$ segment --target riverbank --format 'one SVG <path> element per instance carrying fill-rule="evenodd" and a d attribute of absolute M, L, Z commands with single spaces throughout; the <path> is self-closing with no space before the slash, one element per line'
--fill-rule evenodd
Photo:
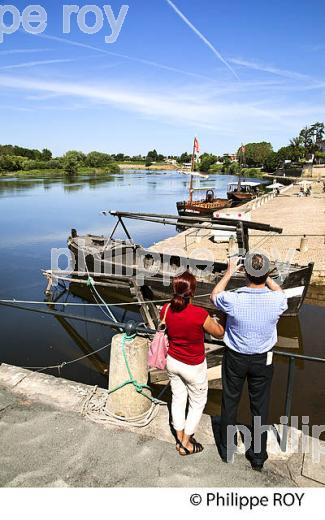
<path fill-rule="evenodd" d="M 30 177 L 66 177 L 73 176 L 77 177 L 83 175 L 92 175 L 109 176 L 115 173 L 119 173 L 119 168 L 116 163 L 114 166 L 115 171 L 110 171 L 107 167 L 99 168 L 83 167 L 79 168 L 77 173 L 73 174 L 69 174 L 62 169 L 48 169 L 22 170 L 17 171 L 13 172 L 0 172 L 0 178 L 19 177 L 17 178 Z"/>
<path fill-rule="evenodd" d="M 119 165 L 120 169 L 124 171 L 131 170 L 138 171 L 136 170 L 149 171 L 176 171 L 180 166 L 163 163 L 156 163 L 146 167 L 145 163 L 119 163 Z"/>
<path fill-rule="evenodd" d="M 325 195 L 322 191 L 322 184 L 315 182 L 312 185 L 312 195 L 308 197 L 298 197 L 300 186 L 296 185 L 287 188 L 277 197 L 272 198 L 272 194 L 267 195 L 267 200 L 262 200 L 263 204 L 258 207 L 258 199 L 240 207 L 240 213 L 245 214 L 244 219 L 267 224 L 277 227 L 283 228 L 283 233 L 279 235 L 269 234 L 262 236 L 260 232 L 250 232 L 250 249 L 261 248 L 273 261 L 280 259 L 284 261 L 289 259 L 288 254 L 292 256 L 291 262 L 306 266 L 310 261 L 315 263 L 312 280 L 312 284 L 325 285 L 325 246 L 324 242 L 325 234 L 324 212 L 325 208 Z M 205 230 L 189 229 L 170 238 L 155 243 L 150 249 L 152 250 L 166 253 L 179 248 L 185 249 L 187 255 L 197 254 L 198 246 L 206 255 L 206 250 L 210 250 L 216 260 L 226 261 L 228 254 L 228 242 L 219 242 L 215 243 L 211 241 L 212 232 Z M 219 211 L 220 215 L 225 213 L 231 215 L 232 211 L 238 214 L 238 209 Z M 301 248 L 301 239 L 306 236 L 304 246 Z"/>
<path fill-rule="evenodd" d="M 93 391 L 92 387 L 2 364 L 0 368 L 0 456 L 2 463 L 0 469 L 0 486 L 5 487 L 203 487 L 286 487 L 294 486 L 320 487 L 325 476 L 324 459 L 317 465 L 312 464 L 310 455 L 295 454 L 290 446 L 284 455 L 277 445 L 275 435 L 269 442 L 270 457 L 261 473 L 253 472 L 245 458 L 241 445 L 234 464 L 224 464 L 219 458 L 214 441 L 210 417 L 204 415 L 197 437 L 204 443 L 205 449 L 202 454 L 192 457 L 180 457 L 176 452 L 173 439 L 168 428 L 168 412 L 166 407 L 161 407 L 157 418 L 147 427 L 136 431 L 124 424 L 119 427 L 94 423 L 80 413 L 86 398 Z M 105 389 L 98 390 L 105 396 Z"/>

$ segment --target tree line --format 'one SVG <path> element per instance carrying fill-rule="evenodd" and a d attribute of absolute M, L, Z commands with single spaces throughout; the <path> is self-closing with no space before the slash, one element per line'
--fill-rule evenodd
<path fill-rule="evenodd" d="M 98 168 L 104 168 L 111 173 L 119 172 L 119 167 L 114 158 L 108 154 L 95 151 L 85 154 L 79 151 L 68 151 L 61 157 L 53 157 L 52 152 L 47 149 L 39 150 L 10 145 L 0 145 L 0 171 L 5 172 L 30 171 L 33 170 L 61 170 L 68 174 L 74 174 L 78 173 L 79 169 L 83 167 Z"/>
<path fill-rule="evenodd" d="M 318 122 L 302 129 L 297 137 L 292 138 L 287 146 L 281 147 L 278 151 L 274 151 L 271 142 L 246 143 L 237 150 L 237 162 L 231 160 L 228 155 L 220 156 L 209 153 L 205 153 L 201 155 L 197 164 L 197 169 L 204 172 L 236 174 L 244 170 L 244 174 L 256 174 L 259 168 L 272 173 L 287 162 L 302 164 L 312 157 L 314 161 L 325 159 L 325 155 L 322 151 L 321 145 L 325 134 L 325 124 Z M 46 148 L 42 150 L 30 149 L 12 145 L 0 145 L 0 172 L 8 172 L 38 170 L 61 170 L 69 174 L 77 173 L 82 168 L 103 168 L 112 173 L 119 171 L 118 163 L 129 162 L 143 164 L 148 167 L 155 163 L 163 162 L 167 159 L 173 159 L 179 164 L 190 163 L 192 158 L 191 153 L 185 152 L 178 156 L 168 156 L 158 153 L 156 149 L 150 151 L 144 156 L 140 155 L 130 156 L 122 153 L 110 154 L 94 151 L 87 154 L 74 150 L 66 152 L 62 157 L 54 157 L 51 151 Z"/>
<path fill-rule="evenodd" d="M 237 152 L 237 163 L 231 161 L 230 157 L 226 155 L 221 157 L 211 154 L 202 154 L 198 166 L 199 171 L 204 171 L 230 173 L 234 174 L 239 172 L 243 168 L 260 168 L 267 172 L 273 172 L 284 165 L 288 162 L 301 164 L 313 158 L 315 162 L 325 158 L 325 153 L 322 152 L 321 144 L 324 138 L 325 132 L 325 127 L 324 123 L 317 122 L 310 126 L 307 126 L 302 129 L 297 137 L 292 138 L 287 146 L 281 147 L 278 151 L 274 151 L 271 143 L 267 142 L 252 143 L 248 143 L 240 147 Z"/>

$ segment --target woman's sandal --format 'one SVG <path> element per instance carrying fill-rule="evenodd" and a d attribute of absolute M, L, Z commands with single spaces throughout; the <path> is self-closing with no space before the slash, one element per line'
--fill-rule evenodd
<path fill-rule="evenodd" d="M 182 445 L 180 447 L 179 454 L 182 456 L 192 455 L 194 454 L 201 453 L 203 450 L 205 448 L 192 437 L 190 441 L 193 447 L 193 451 L 191 451 L 186 448 Z M 181 452 L 181 449 L 184 450 L 184 453 Z"/>
<path fill-rule="evenodd" d="M 176 441 L 176 449 L 179 453 L 180 448 L 182 447 L 182 444 L 180 440 L 178 438 Z M 189 442 L 193 443 L 197 443 L 197 442 L 194 437 L 194 435 L 193 433 L 190 437 Z"/>

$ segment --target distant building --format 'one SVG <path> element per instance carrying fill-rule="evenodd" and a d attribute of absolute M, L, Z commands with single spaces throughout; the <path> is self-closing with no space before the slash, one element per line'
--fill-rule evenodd
<path fill-rule="evenodd" d="M 235 154 L 223 154 L 224 159 L 225 158 L 228 157 L 231 162 L 238 162 L 238 158 L 237 153 Z"/>
<path fill-rule="evenodd" d="M 166 164 L 175 165 L 177 165 L 177 160 L 175 159 L 166 158 L 165 161 Z"/>

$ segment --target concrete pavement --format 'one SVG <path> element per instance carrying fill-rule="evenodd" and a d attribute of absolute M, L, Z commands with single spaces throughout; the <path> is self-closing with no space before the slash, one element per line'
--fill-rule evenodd
<path fill-rule="evenodd" d="M 262 473 L 253 472 L 243 455 L 237 455 L 235 464 L 225 464 L 220 460 L 215 446 L 207 444 L 203 453 L 194 456 L 180 457 L 172 444 L 143 435 L 114 428 L 107 428 L 91 422 L 77 413 L 55 408 L 13 393 L 7 389 L 0 387 L 0 487 L 214 487 L 286 487 L 295 485 L 290 478 L 285 462 L 267 462 Z"/>

